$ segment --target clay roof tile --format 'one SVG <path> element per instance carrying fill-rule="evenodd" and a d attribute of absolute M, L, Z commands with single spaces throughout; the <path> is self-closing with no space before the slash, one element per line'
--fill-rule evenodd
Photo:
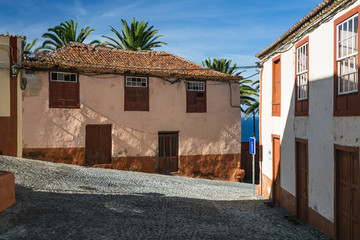
<path fill-rule="evenodd" d="M 23 66 L 39 70 L 51 70 L 55 69 L 62 70 L 73 70 L 86 73 L 96 73 L 103 74 L 107 73 L 148 75 L 152 76 L 173 78 L 174 77 L 186 79 L 201 80 L 216 80 L 221 81 L 232 80 L 237 81 L 243 77 L 230 75 L 209 69 L 167 52 L 157 51 L 133 51 L 116 49 L 102 46 L 93 46 L 81 43 L 70 43 L 55 51 L 49 53 L 44 56 L 27 59 L 23 62 Z"/>

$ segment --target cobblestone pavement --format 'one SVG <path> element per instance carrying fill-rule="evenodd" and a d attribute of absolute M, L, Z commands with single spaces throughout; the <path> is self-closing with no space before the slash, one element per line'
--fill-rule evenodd
<path fill-rule="evenodd" d="M 0 169 L 15 172 L 16 182 L 16 194 L 17 204 L 0 213 L 0 239 L 263 239 L 330 239 L 309 225 L 296 225 L 287 219 L 291 214 L 282 209 L 267 207 L 263 198 L 252 198 L 252 185 L 250 184 L 179 177 L 104 169 L 89 168 L 72 165 L 60 164 L 0 156 Z"/>

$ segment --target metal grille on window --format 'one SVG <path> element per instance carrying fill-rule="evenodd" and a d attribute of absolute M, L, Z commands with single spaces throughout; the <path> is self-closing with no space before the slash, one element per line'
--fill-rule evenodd
<path fill-rule="evenodd" d="M 188 81 L 187 84 L 187 90 L 190 91 L 205 91 L 205 83 L 203 82 L 198 82 Z"/>
<path fill-rule="evenodd" d="M 307 99 L 308 95 L 308 49 L 308 45 L 306 42 L 304 45 L 300 46 L 297 50 L 297 96 L 298 100 L 300 100 Z"/>
<path fill-rule="evenodd" d="M 131 87 L 147 87 L 147 78 L 141 77 L 126 77 L 126 86 Z"/>
<path fill-rule="evenodd" d="M 357 14 L 336 26 L 337 27 L 337 47 L 338 45 L 337 53 L 338 75 L 338 94 L 345 94 L 359 91 L 358 90 L 358 27 L 358 16 Z"/>

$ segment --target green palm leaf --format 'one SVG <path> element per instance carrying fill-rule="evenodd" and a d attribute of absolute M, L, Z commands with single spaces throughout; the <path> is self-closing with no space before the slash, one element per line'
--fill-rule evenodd
<path fill-rule="evenodd" d="M 46 39 L 43 43 L 41 49 L 46 50 L 54 50 L 58 49 L 67 44 L 71 42 L 77 42 L 82 43 L 89 35 L 95 31 L 94 29 L 90 29 L 90 27 L 82 28 L 77 36 L 78 23 L 74 23 L 73 19 L 61 23 L 53 28 L 49 28 L 47 33 L 43 33 L 42 37 Z M 101 45 L 101 42 L 98 40 L 94 40 L 89 44 L 94 44 Z"/>
<path fill-rule="evenodd" d="M 155 41 L 159 38 L 164 36 L 162 35 L 157 35 L 158 30 L 153 30 L 153 26 L 148 27 L 148 22 L 141 21 L 141 22 L 136 21 L 133 17 L 130 27 L 126 20 L 122 19 L 121 20 L 123 28 L 120 33 L 114 28 L 110 25 L 111 31 L 116 35 L 116 39 L 105 35 L 101 36 L 111 41 L 109 42 L 105 40 L 104 45 L 116 48 L 136 51 L 143 50 L 151 50 L 156 47 L 159 47 L 166 44 L 165 42 Z"/>

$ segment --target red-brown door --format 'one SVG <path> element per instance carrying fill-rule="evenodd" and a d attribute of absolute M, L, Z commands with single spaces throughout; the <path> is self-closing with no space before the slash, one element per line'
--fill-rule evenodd
<path fill-rule="evenodd" d="M 358 150 L 356 147 L 357 151 L 349 151 L 337 149 L 335 155 L 336 153 L 336 210 L 337 232 L 337 239 L 356 240 L 360 239 L 359 212 L 360 208 L 359 189 L 359 167 Z"/>
<path fill-rule="evenodd" d="M 178 171 L 178 133 L 176 132 L 174 133 L 159 133 L 159 147 L 158 168 L 158 173 L 166 173 Z"/>
<path fill-rule="evenodd" d="M 273 142 L 272 140 L 273 148 L 273 200 L 274 204 L 280 205 L 280 193 L 281 189 L 280 184 L 280 137 L 276 136 L 273 136 Z"/>
<path fill-rule="evenodd" d="M 97 164 L 111 163 L 111 125 L 87 125 L 86 128 L 86 165 L 91 166 Z"/>
<path fill-rule="evenodd" d="M 307 223 L 308 209 L 308 152 L 307 141 L 303 140 L 296 140 L 296 185 L 297 207 L 297 216 L 302 222 Z"/>

